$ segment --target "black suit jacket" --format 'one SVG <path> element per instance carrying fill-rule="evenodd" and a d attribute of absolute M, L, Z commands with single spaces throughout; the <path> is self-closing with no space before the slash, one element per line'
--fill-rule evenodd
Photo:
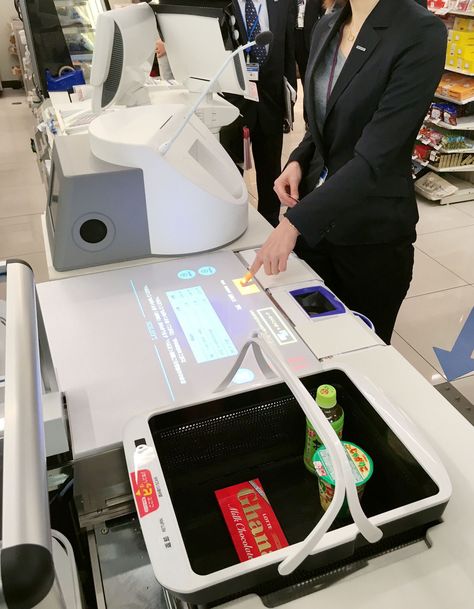
<path fill-rule="evenodd" d="M 306 0 L 306 4 L 304 18 L 304 36 L 307 49 L 309 50 L 311 43 L 312 31 L 314 27 L 317 22 L 324 14 L 325 10 L 323 6 L 323 0 Z"/>
<path fill-rule="evenodd" d="M 258 122 L 263 132 L 270 133 L 282 132 L 283 126 L 284 107 L 283 86 L 283 75 L 296 90 L 296 69 L 294 43 L 294 30 L 296 19 L 296 0 L 266 0 L 269 18 L 270 30 L 273 34 L 273 39 L 269 47 L 267 57 L 260 69 L 258 85 L 259 102 L 250 101 L 238 96 L 225 96 L 228 100 L 239 108 L 246 124 L 251 128 Z M 244 45 L 247 41 L 247 33 L 238 2 L 233 0 L 234 12 L 240 34 L 240 43 Z"/>
<path fill-rule="evenodd" d="M 324 237 L 336 244 L 385 243 L 415 238 L 415 226 L 419 216 L 411 176 L 411 154 L 416 137 L 443 71 L 447 36 L 446 28 L 438 18 L 411 0 L 380 0 L 364 24 L 329 98 L 322 134 L 316 124 L 313 73 L 330 41 L 338 32 L 349 14 L 349 6 L 321 19 L 314 29 L 305 85 L 305 102 L 309 127 L 304 139 L 288 160 L 300 162 L 304 176 L 300 188 L 301 202 L 287 212 L 287 216 L 312 247 Z M 324 165 L 329 169 L 328 179 L 319 189 L 315 188 Z"/>

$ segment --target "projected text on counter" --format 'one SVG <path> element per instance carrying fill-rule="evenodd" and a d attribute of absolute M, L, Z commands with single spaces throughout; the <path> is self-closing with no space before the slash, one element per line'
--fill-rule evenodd
<path fill-rule="evenodd" d="M 202 288 L 198 286 L 165 293 L 170 303 L 189 344 L 197 363 L 202 363 L 237 355 L 237 350 L 235 346 Z"/>
<path fill-rule="evenodd" d="M 206 399 L 229 373 L 241 349 L 257 330 L 271 336 L 287 361 L 300 374 L 311 368 L 311 358 L 284 315 L 276 309 L 265 293 L 255 283 L 246 287 L 240 283 L 246 269 L 232 252 L 221 252 L 198 257 L 152 264 L 125 270 L 121 274 L 129 281 L 128 293 L 133 297 L 124 300 L 126 327 L 119 340 L 125 344 L 140 383 L 150 391 L 143 409 L 151 404 L 161 408 L 173 403 L 187 403 L 191 400 Z M 232 382 L 234 387 L 268 382 L 250 351 Z M 122 366 L 121 355 L 117 352 L 117 366 Z M 113 283 L 111 291 L 119 292 Z"/>

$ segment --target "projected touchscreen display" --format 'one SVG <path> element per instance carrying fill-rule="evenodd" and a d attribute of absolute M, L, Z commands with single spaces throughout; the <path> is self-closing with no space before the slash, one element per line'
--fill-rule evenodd
<path fill-rule="evenodd" d="M 134 323 L 141 317 L 163 372 L 174 396 L 178 390 L 176 384 L 195 387 L 219 385 L 214 381 L 225 377 L 239 351 L 255 330 L 260 329 L 270 333 L 279 346 L 287 348 L 289 358 L 294 357 L 296 363 L 298 356 L 294 348 L 298 341 L 293 329 L 284 317 L 272 304 L 258 285 L 252 282 L 246 285 L 240 283 L 246 270 L 233 253 L 220 253 L 134 269 L 128 272 L 134 277 L 130 281 L 131 294 L 136 304 L 136 313 Z M 260 372 L 250 354 L 244 371 L 237 376 L 236 383 L 250 382 L 260 378 Z"/>
<path fill-rule="evenodd" d="M 47 317 L 50 310 L 62 312 L 48 320 L 48 331 L 59 379 L 64 390 L 69 392 L 68 407 L 74 411 L 74 388 L 80 387 L 87 397 L 94 434 L 84 428 L 84 441 L 89 444 L 101 437 L 118 436 L 123 426 L 134 413 L 168 408 L 173 405 L 182 405 L 209 398 L 229 372 L 241 349 L 255 331 L 260 329 L 271 335 L 292 369 L 301 376 L 314 372 L 316 359 L 298 337 L 290 323 L 257 284 L 240 285 L 247 269 L 234 253 L 219 252 L 209 254 L 78 277 L 41 285 L 41 301 L 51 301 L 45 308 Z M 234 391 L 267 383 L 253 355 L 249 351 L 228 390 Z"/>

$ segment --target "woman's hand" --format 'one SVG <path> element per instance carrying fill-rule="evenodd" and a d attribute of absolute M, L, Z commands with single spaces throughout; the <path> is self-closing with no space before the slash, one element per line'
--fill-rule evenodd
<path fill-rule="evenodd" d="M 155 51 L 158 58 L 161 58 L 166 55 L 166 52 L 165 45 L 162 40 L 158 39 L 155 46 Z"/>
<path fill-rule="evenodd" d="M 266 275 L 275 275 L 286 270 L 288 257 L 294 248 L 299 233 L 297 229 L 291 224 L 287 218 L 283 218 L 277 228 L 273 230 L 270 236 L 258 252 L 255 260 L 249 270 L 254 276 L 263 265 Z"/>
<path fill-rule="evenodd" d="M 292 208 L 299 200 L 299 187 L 302 177 L 302 169 L 298 161 L 291 161 L 286 167 L 282 173 L 274 183 L 274 190 L 282 204 Z"/>

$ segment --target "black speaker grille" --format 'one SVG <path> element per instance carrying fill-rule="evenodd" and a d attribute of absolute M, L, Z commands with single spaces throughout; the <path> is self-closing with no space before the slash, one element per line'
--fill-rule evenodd
<path fill-rule="evenodd" d="M 99 243 L 105 239 L 108 233 L 106 224 L 98 219 L 89 219 L 82 224 L 79 231 L 81 238 L 87 243 L 91 244 L 95 244 Z"/>
<path fill-rule="evenodd" d="M 114 25 L 114 36 L 109 71 L 107 78 L 103 85 L 102 96 L 102 108 L 106 107 L 111 102 L 115 96 L 119 87 L 123 68 L 123 62 L 124 52 L 122 35 L 116 23 Z"/>

